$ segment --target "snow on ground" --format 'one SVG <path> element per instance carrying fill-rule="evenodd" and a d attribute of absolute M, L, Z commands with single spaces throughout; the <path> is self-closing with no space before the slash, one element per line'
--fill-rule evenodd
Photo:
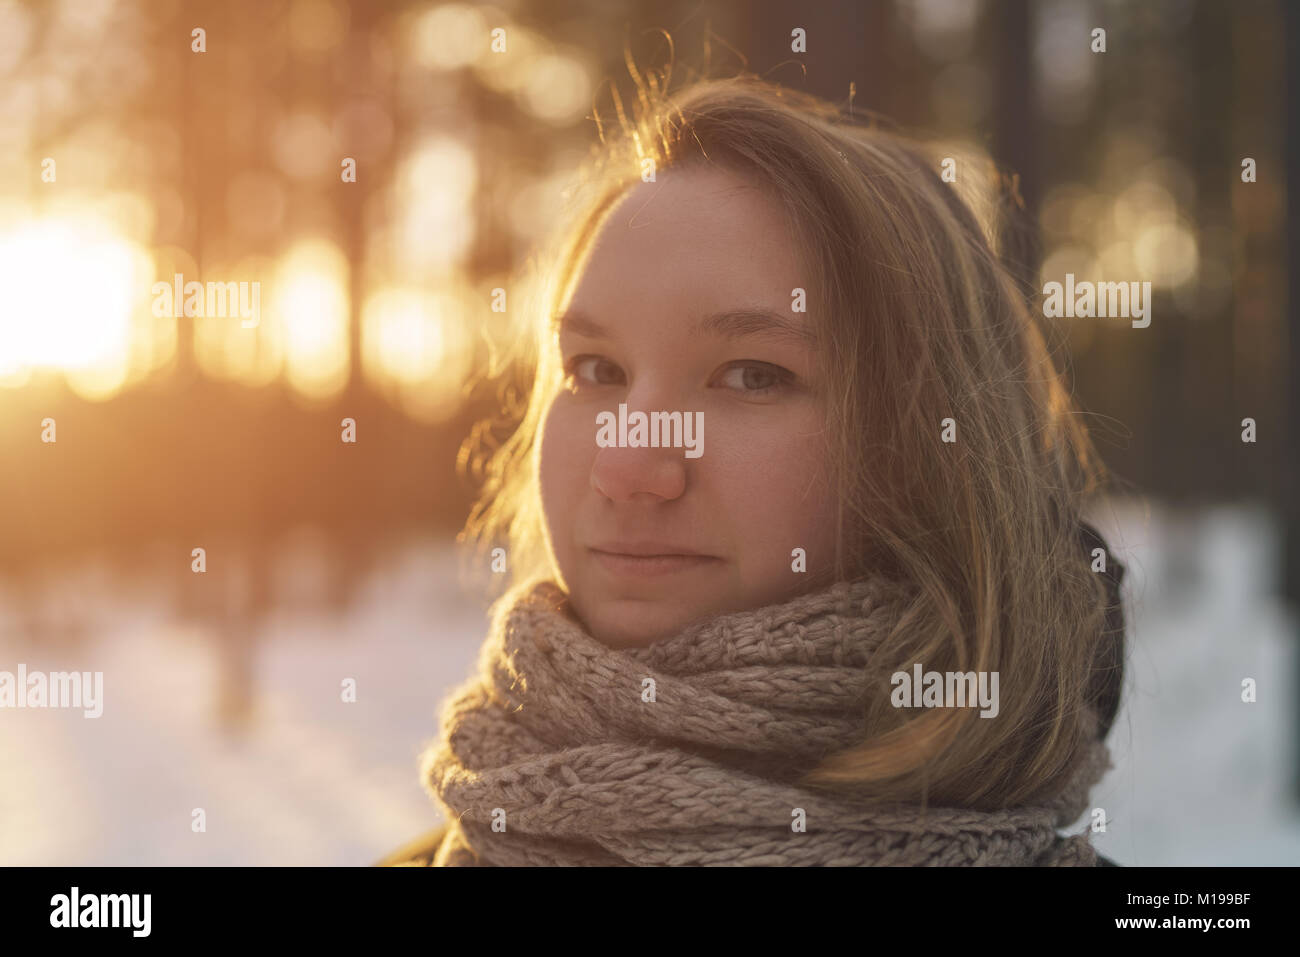
<path fill-rule="evenodd" d="M 437 709 L 448 692 L 469 674 L 485 632 L 484 600 L 460 587 L 453 551 L 431 543 L 397 552 L 346 614 L 331 616 L 284 608 L 262 624 L 250 667 L 252 709 L 245 729 L 222 719 L 216 676 L 230 669 L 209 632 L 177 623 L 164 603 L 99 573 L 65 584 L 94 615 L 94 641 L 74 652 L 17 640 L 0 590 L 0 670 L 102 670 L 105 680 L 103 717 L 87 720 L 78 710 L 0 710 L 0 865 L 365 865 L 439 822 L 438 812 L 416 778 L 417 753 L 437 731 Z M 1281 544 L 1266 512 L 1237 508 L 1177 514 L 1116 505 L 1093 519 L 1126 566 L 1129 655 L 1124 704 L 1110 739 L 1116 766 L 1093 793 L 1094 806 L 1104 807 L 1109 828 L 1093 838 L 1101 851 L 1125 865 L 1300 864 L 1300 816 L 1289 791 L 1296 776 L 1296 624 L 1271 595 Z M 1243 677 L 1256 678 L 1258 702 L 1241 702 Z M 357 702 L 341 701 L 341 681 L 357 681 Z M 207 832 L 191 831 L 192 809 L 205 809 Z"/>
<path fill-rule="evenodd" d="M 365 865 L 440 822 L 439 813 L 417 780 L 416 760 L 422 744 L 437 733 L 437 704 L 469 674 L 486 626 L 482 606 L 461 592 L 451 551 L 431 546 L 406 553 L 343 618 L 279 616 L 266 623 L 254 663 L 253 712 L 246 734 L 218 720 L 215 674 L 223 667 L 208 634 L 169 623 L 166 616 L 101 595 L 97 604 L 98 641 L 74 654 L 43 655 L 29 646 L 0 645 L 0 669 L 12 671 L 24 660 L 29 671 L 90 670 L 104 672 L 104 715 L 90 720 L 77 710 L 33 709 L 0 711 L 0 865 L 139 865 Z M 204 808 L 207 831 L 195 834 L 191 827 L 193 808 Z M 357 702 L 342 701 L 342 679 L 356 679 Z"/>
<path fill-rule="evenodd" d="M 1146 519 L 1137 508 L 1117 506 L 1112 521 L 1099 514 L 1097 526 L 1127 567 L 1125 594 L 1130 627 L 1124 701 L 1109 740 L 1115 766 L 1092 794 L 1093 805 L 1106 811 L 1107 831 L 1093 836 L 1099 850 L 1122 865 L 1300 865 L 1300 810 L 1297 806 L 1296 732 L 1300 729 L 1296 618 L 1275 597 L 1282 552 L 1280 532 L 1267 511 L 1240 506 L 1178 514 L 1159 510 Z M 1257 701 L 1242 702 L 1242 679 L 1256 680 Z"/>

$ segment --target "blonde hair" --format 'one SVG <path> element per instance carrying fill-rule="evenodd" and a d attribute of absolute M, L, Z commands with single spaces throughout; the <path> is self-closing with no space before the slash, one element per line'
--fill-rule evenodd
<path fill-rule="evenodd" d="M 802 780 L 808 786 L 849 789 L 872 800 L 992 808 L 1044 801 L 1062 791 L 1087 731 L 1107 597 L 1076 536 L 1083 506 L 1106 476 L 1034 319 L 1032 303 L 999 257 L 1006 189 L 958 191 L 938 174 L 941 156 L 922 143 L 848 116 L 824 101 L 747 76 L 701 81 L 672 96 L 654 73 L 641 80 L 633 69 L 639 91 L 633 118 L 614 94 L 620 133 L 607 136 L 574 191 L 568 225 L 554 235 L 531 312 L 536 352 L 518 362 L 503 388 L 505 418 L 481 424 L 462 449 L 461 466 L 483 479 L 483 492 L 461 537 L 480 546 L 508 545 L 513 585 L 502 603 L 551 571 L 537 478 L 538 432 L 561 373 L 549 342 L 550 322 L 567 299 L 606 214 L 643 173 L 711 163 L 748 177 L 781 203 L 805 259 L 809 311 L 818 332 L 827 443 L 842 520 L 833 574 L 842 581 L 873 573 L 913 585 L 915 597 L 872 668 L 884 676 L 922 662 L 927 671 L 999 671 L 1002 708 L 996 720 L 980 720 L 975 708 L 897 709 L 884 682 L 865 704 L 868 738 L 850 750 L 826 756 Z M 940 441 L 940 421 L 951 416 L 958 426 L 956 443 Z M 978 181 L 981 167 L 963 159 L 959 179 Z M 496 436 L 503 426 L 514 430 L 503 443 Z"/>

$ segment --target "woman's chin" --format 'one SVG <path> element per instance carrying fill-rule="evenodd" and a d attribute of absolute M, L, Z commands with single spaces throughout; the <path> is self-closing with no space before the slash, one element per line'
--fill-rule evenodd
<path fill-rule="evenodd" d="M 601 643 L 614 648 L 644 647 L 675 634 L 691 621 L 699 617 L 700 612 L 684 607 L 679 601 L 612 598 L 599 599 L 586 610 L 579 609 L 579 614 L 589 633 Z"/>

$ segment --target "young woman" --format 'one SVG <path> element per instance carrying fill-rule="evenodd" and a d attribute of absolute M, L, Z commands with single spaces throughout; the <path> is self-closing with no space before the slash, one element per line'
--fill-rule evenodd
<path fill-rule="evenodd" d="M 482 546 L 504 544 L 513 585 L 496 605 L 478 675 L 448 701 L 422 771 L 450 824 L 384 862 L 450 865 L 583 864 L 1097 864 L 1085 827 L 1071 837 L 1057 834 L 1090 809 L 1088 792 L 1110 764 L 1104 739 L 1117 708 L 1123 657 L 1118 585 L 1123 569 L 1080 516 L 1106 477 L 1036 325 L 1032 298 L 1021 291 L 958 185 L 977 171 L 957 166 L 954 184 L 924 145 L 848 119 L 830 105 L 749 77 L 701 82 L 671 97 L 652 85 L 583 179 L 538 306 L 531 398 L 511 439 L 490 458 L 488 487 L 468 529 Z"/>

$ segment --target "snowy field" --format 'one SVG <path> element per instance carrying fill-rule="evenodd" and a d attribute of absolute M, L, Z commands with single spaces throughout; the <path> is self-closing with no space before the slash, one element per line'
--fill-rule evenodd
<path fill-rule="evenodd" d="M 244 691 L 251 705 L 244 723 L 230 720 L 218 676 L 231 671 L 212 633 L 177 621 L 164 598 L 114 580 L 103 567 L 70 571 L 61 587 L 93 621 L 92 642 L 71 652 L 33 644 L 0 590 L 0 670 L 103 671 L 104 715 L 90 720 L 74 709 L 0 710 L 0 865 L 365 865 L 439 822 L 437 812 L 416 778 L 416 755 L 437 730 L 437 708 L 446 693 L 469 674 L 485 631 L 484 600 L 460 587 L 453 551 L 431 542 L 395 553 L 343 615 L 288 608 L 259 623 Z M 1300 815 L 1293 797 L 1297 729 L 1296 624 L 1271 596 L 1281 543 L 1267 513 L 1242 509 L 1146 514 L 1118 505 L 1093 519 L 1130 571 L 1125 581 L 1130 643 L 1124 706 L 1110 738 L 1116 766 L 1092 795 L 1110 823 L 1094 840 L 1100 850 L 1124 865 L 1300 865 Z M 1240 701 L 1243 677 L 1257 680 L 1258 702 Z M 340 684 L 356 678 L 357 702 L 341 701 Z M 204 808 L 206 832 L 191 831 L 192 809 Z"/>
<path fill-rule="evenodd" d="M 1122 708 L 1108 739 L 1115 766 L 1092 794 L 1093 805 L 1106 810 L 1107 832 L 1094 836 L 1095 847 L 1120 864 L 1129 866 L 1300 865 L 1300 808 L 1296 804 L 1300 721 L 1297 650 L 1300 628 L 1293 613 L 1275 599 L 1283 546 L 1279 530 L 1268 511 L 1237 507 L 1178 514 L 1154 511 L 1150 516 L 1116 506 L 1113 515 L 1098 514 L 1096 525 L 1128 568 L 1125 583 L 1129 631 L 1128 667 Z M 1257 683 L 1256 703 L 1242 702 L 1242 679 L 1250 677 Z"/>
<path fill-rule="evenodd" d="M 93 596 L 99 641 L 73 655 L 44 656 L 30 645 L 0 644 L 0 669 L 14 671 L 21 660 L 32 670 L 96 670 L 104 672 L 104 715 L 90 720 L 77 710 L 0 710 L 0 864 L 135 865 L 365 865 L 439 822 L 438 812 L 417 781 L 416 762 L 422 744 L 437 733 L 437 706 L 447 691 L 469 675 L 485 626 L 483 611 L 459 588 L 454 553 L 431 545 L 393 556 L 392 566 L 369 581 L 363 597 L 342 616 L 284 615 L 263 623 L 253 662 L 252 713 L 246 729 L 221 717 L 217 675 L 228 666 L 209 633 L 171 621 L 165 609 L 134 596 L 117 600 L 110 591 Z M 341 682 L 356 679 L 356 703 L 342 701 Z M 204 808 L 206 832 L 192 832 L 192 809 Z"/>

